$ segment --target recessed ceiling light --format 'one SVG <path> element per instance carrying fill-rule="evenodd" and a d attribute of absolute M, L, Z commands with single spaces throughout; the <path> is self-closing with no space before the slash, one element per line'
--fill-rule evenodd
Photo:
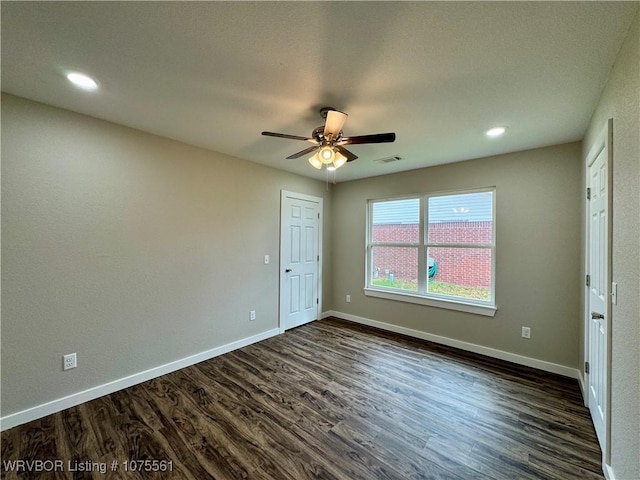
<path fill-rule="evenodd" d="M 71 72 L 66 75 L 67 79 L 75 85 L 86 90 L 92 90 L 97 89 L 98 86 L 95 80 L 88 76 L 84 74 L 75 72 Z"/>
<path fill-rule="evenodd" d="M 495 127 L 486 131 L 485 134 L 489 137 L 497 137 L 503 135 L 506 131 L 506 127 Z"/>

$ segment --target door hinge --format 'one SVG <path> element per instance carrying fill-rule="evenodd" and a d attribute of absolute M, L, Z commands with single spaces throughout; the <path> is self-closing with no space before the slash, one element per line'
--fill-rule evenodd
<path fill-rule="evenodd" d="M 317 302 L 315 303 L 319 304 L 319 298 L 317 298 Z"/>
<path fill-rule="evenodd" d="M 587 190 L 586 194 L 587 200 L 590 200 L 591 198 L 591 188 L 587 188 Z"/>
<path fill-rule="evenodd" d="M 590 275 L 587 274 L 586 277 L 586 286 L 589 287 L 590 287 Z"/>
<path fill-rule="evenodd" d="M 589 374 L 589 362 L 585 362 L 585 373 L 588 374 Z"/>
<path fill-rule="evenodd" d="M 320 219 L 320 213 L 318 213 L 317 216 L 318 219 Z"/>
<path fill-rule="evenodd" d="M 317 257 L 317 261 L 319 262 L 319 254 Z"/>

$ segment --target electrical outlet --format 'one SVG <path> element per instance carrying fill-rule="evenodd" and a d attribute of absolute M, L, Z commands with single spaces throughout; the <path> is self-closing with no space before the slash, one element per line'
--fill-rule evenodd
<path fill-rule="evenodd" d="M 530 327 L 527 327 L 523 326 L 522 329 L 522 337 L 528 339 L 532 338 L 531 337 L 531 331 Z"/>
<path fill-rule="evenodd" d="M 76 353 L 72 353 L 63 356 L 63 370 L 67 370 L 72 369 L 77 367 L 77 357 Z"/>
<path fill-rule="evenodd" d="M 251 310 L 250 313 L 250 321 L 252 321 L 256 320 L 256 312 L 255 310 Z"/>
<path fill-rule="evenodd" d="M 351 297 L 348 293 L 346 296 L 346 302 L 349 303 L 351 302 Z"/>

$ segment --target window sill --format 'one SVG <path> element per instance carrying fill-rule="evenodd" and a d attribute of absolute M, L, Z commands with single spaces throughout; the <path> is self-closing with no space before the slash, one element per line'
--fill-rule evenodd
<path fill-rule="evenodd" d="M 487 316 L 494 317 L 498 307 L 487 305 L 481 305 L 459 301 L 446 300 L 440 299 L 429 298 L 419 295 L 403 292 L 394 292 L 387 290 L 383 290 L 368 288 L 364 288 L 365 295 L 368 296 L 398 301 L 423 305 L 470 313 Z"/>

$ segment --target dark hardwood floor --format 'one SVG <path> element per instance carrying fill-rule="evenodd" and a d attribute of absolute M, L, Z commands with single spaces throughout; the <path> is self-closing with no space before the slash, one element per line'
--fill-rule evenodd
<path fill-rule="evenodd" d="M 1 433 L 2 479 L 50 478 L 279 479 L 303 480 L 309 478 L 338 479 L 602 479 L 599 449 L 593 427 L 575 380 L 335 319 L 325 319 L 294 329 L 284 334 Z M 7 460 L 63 460 L 62 471 L 34 474 L 7 468 Z M 172 468 L 171 472 L 130 471 L 139 469 Z M 154 460 L 159 462 L 126 464 L 132 460 Z"/>

